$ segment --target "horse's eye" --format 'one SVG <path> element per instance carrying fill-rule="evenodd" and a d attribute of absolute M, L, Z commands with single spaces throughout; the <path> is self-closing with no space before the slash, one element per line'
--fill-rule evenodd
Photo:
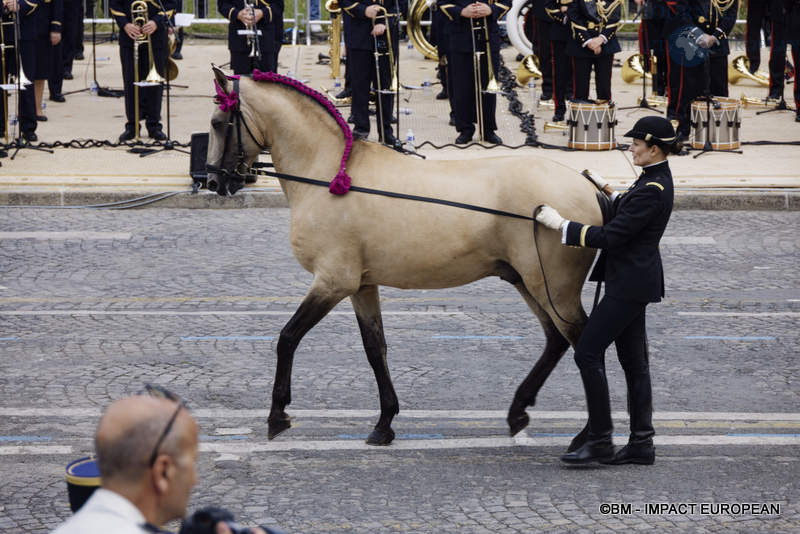
<path fill-rule="evenodd" d="M 217 129 L 221 128 L 224 123 L 225 122 L 218 119 L 214 119 L 211 121 L 211 125 L 213 129 Z"/>

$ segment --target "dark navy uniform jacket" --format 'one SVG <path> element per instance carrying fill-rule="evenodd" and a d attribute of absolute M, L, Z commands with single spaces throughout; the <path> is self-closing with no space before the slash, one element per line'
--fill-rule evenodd
<path fill-rule="evenodd" d="M 125 25 L 132 22 L 131 11 L 131 5 L 134 0 L 109 0 L 109 10 L 121 31 L 119 33 L 119 43 L 121 47 L 129 48 L 133 48 L 133 42 L 124 30 Z M 158 26 L 154 36 L 166 31 L 167 25 L 166 19 L 173 16 L 177 7 L 177 0 L 161 0 L 165 10 L 163 10 L 157 0 L 147 0 L 148 16 L 148 20 L 154 20 Z"/>
<path fill-rule="evenodd" d="M 671 32 L 686 25 L 699 27 L 702 31 L 717 38 L 721 44 L 713 46 L 710 53 L 715 56 L 728 55 L 730 51 L 728 40 L 728 35 L 732 30 L 736 22 L 738 11 L 738 0 L 734 0 L 724 12 L 717 8 L 723 0 L 670 0 L 667 5 L 670 10 L 668 18 L 668 29 L 666 35 L 668 39 Z"/>
<path fill-rule="evenodd" d="M 34 40 L 52 32 L 60 33 L 62 31 L 63 11 L 63 0 L 19 0 L 18 4 L 19 8 L 20 40 Z"/>
<path fill-rule="evenodd" d="M 553 23 L 550 29 L 550 40 L 567 42 L 570 38 L 571 28 L 567 14 L 561 12 L 561 7 L 569 4 L 572 0 L 545 0 L 545 11 Z"/>
<path fill-rule="evenodd" d="M 602 35 L 608 40 L 602 48 L 601 56 L 620 52 L 621 48 L 615 35 L 621 24 L 622 0 L 574 0 L 568 4 L 568 14 L 571 27 L 572 37 L 566 48 L 568 55 L 578 57 L 595 57 L 594 53 L 587 47 L 583 46 L 588 40 Z"/>
<path fill-rule="evenodd" d="M 440 9 L 449 20 L 448 34 L 449 38 L 449 50 L 454 52 L 467 53 L 473 53 L 473 40 L 470 20 L 480 24 L 482 19 L 472 19 L 461 16 L 461 11 L 470 4 L 475 3 L 475 0 L 452 0 L 440 5 Z M 498 56 L 500 47 L 499 27 L 497 23 L 510 9 L 511 2 L 492 0 L 478 0 L 482 3 L 489 5 L 493 15 L 485 17 L 488 23 L 489 43 L 493 56 Z M 485 40 L 477 40 L 476 44 L 485 48 Z"/>
<path fill-rule="evenodd" d="M 343 12 L 343 29 L 345 44 L 348 49 L 359 50 L 374 50 L 375 40 L 371 33 L 373 26 L 373 19 L 368 18 L 365 14 L 366 8 L 374 4 L 384 7 L 388 13 L 396 15 L 386 20 L 379 16 L 375 20 L 376 24 L 387 24 L 391 35 L 393 48 L 397 49 L 398 44 L 400 14 L 407 13 L 407 0 L 367 0 L 344 0 L 339 3 Z"/>
<path fill-rule="evenodd" d="M 238 35 L 238 30 L 243 30 L 247 27 L 237 18 L 239 14 L 245 7 L 245 0 L 218 0 L 218 12 L 229 20 L 228 31 L 228 50 L 235 52 L 249 52 L 251 48 L 248 44 L 247 35 Z M 261 31 L 260 44 L 262 55 L 274 49 L 276 22 L 283 22 L 278 18 L 282 12 L 282 7 L 277 0 L 250 0 L 254 10 L 262 10 L 264 14 L 263 18 L 256 24 L 257 29 Z"/>
<path fill-rule="evenodd" d="M 630 189 L 616 198 L 612 206 L 612 216 L 604 226 L 592 226 L 570 221 L 566 231 L 566 245 L 603 249 L 589 280 L 604 280 L 606 284 L 606 294 L 620 299 L 641 302 L 659 302 L 664 295 L 664 283 L 663 270 L 659 249 L 659 243 L 671 215 L 674 191 L 672 176 L 667 161 L 646 168 Z"/>

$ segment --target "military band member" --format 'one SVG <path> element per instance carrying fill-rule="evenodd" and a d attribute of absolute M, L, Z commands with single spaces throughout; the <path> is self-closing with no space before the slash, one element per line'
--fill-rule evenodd
<path fill-rule="evenodd" d="M 574 101 L 588 101 L 592 67 L 594 67 L 597 96 L 599 102 L 608 102 L 612 100 L 611 79 L 614 54 L 622 50 L 615 34 L 620 26 L 621 10 L 621 0 L 608 1 L 604 0 L 575 0 L 568 4 L 568 13 L 573 37 L 567 45 L 567 54 L 572 57 L 574 73 Z"/>
<path fill-rule="evenodd" d="M 0 21 L 3 25 L 3 39 L 1 43 L 2 47 L 0 50 L 4 57 L 6 70 L 4 79 L 0 79 L 0 84 L 6 84 L 10 79 L 10 75 L 17 75 L 16 56 L 16 52 L 13 47 L 15 40 L 15 27 L 13 22 L 13 18 L 19 7 L 18 0 L 2 0 L 2 4 L 0 4 Z M 10 138 L 10 132 L 5 131 L 8 125 L 9 113 L 9 93 L 3 89 L 0 89 L 0 136 L 5 142 L 5 137 L 8 132 Z M 0 157 L 6 157 L 8 153 L 4 150 L 0 149 Z"/>
<path fill-rule="evenodd" d="M 640 41 L 640 51 L 645 59 L 644 64 L 645 72 L 655 73 L 652 79 L 654 95 L 665 96 L 667 85 L 667 64 L 666 37 L 664 31 L 667 14 L 666 0 L 635 0 L 637 6 L 643 10 L 642 20 L 639 37 Z"/>
<path fill-rule="evenodd" d="M 533 33 L 531 41 L 533 45 L 533 51 L 539 59 L 542 73 L 542 100 L 548 100 L 552 99 L 553 90 L 552 51 L 551 45 L 553 21 L 546 9 L 547 0 L 533 0 Z"/>
<path fill-rule="evenodd" d="M 673 31 L 686 26 L 698 27 L 703 33 L 696 45 L 710 50 L 708 58 L 702 64 L 689 66 L 682 50 L 670 50 L 669 76 L 670 86 L 670 98 L 668 113 L 672 111 L 679 122 L 678 135 L 682 137 L 688 137 L 691 128 L 690 121 L 690 108 L 691 102 L 705 93 L 707 83 L 712 96 L 728 97 L 728 57 L 730 50 L 727 36 L 735 24 L 738 11 L 738 0 L 678 0 L 674 5 L 668 4 L 674 11 L 674 22 L 668 24 Z"/>
<path fill-rule="evenodd" d="M 277 57 L 275 53 L 275 37 L 277 18 L 274 0 L 220 0 L 218 7 L 219 12 L 230 21 L 228 29 L 228 47 L 231 59 L 231 68 L 235 74 L 249 75 L 256 69 L 265 72 L 277 72 Z M 257 44 L 247 36 L 238 34 L 238 30 L 245 30 L 254 26 L 260 33 Z M 261 58 L 257 58 L 257 52 L 260 48 Z M 252 56 L 255 45 L 256 57 Z"/>
<path fill-rule="evenodd" d="M 561 242 L 566 245 L 602 249 L 590 279 L 605 282 L 605 295 L 591 314 L 575 347 L 574 358 L 581 374 L 588 410 L 588 425 L 574 440 L 561 460 L 572 465 L 593 462 L 616 464 L 653 464 L 655 460 L 654 431 L 652 423 L 652 393 L 646 331 L 646 306 L 660 301 L 664 295 L 664 277 L 659 245 L 671 215 L 674 194 L 673 181 L 667 157 L 681 150 L 670 121 L 658 116 L 649 116 L 639 120 L 625 136 L 634 138 L 630 148 L 635 165 L 642 167 L 642 174 L 625 193 L 616 193 L 601 177 L 592 175 L 591 179 L 612 200 L 611 214 L 607 224 L 594 226 L 564 219 L 555 209 L 545 206 L 536 216 L 537 221 L 561 234 Z M 604 358 L 605 352 L 612 342 L 616 344 L 617 354 L 627 382 L 630 429 L 628 444 L 615 453 L 612 441 L 613 428 Z"/>
<path fill-rule="evenodd" d="M 553 21 L 550 27 L 550 40 L 552 61 L 553 95 L 555 110 L 553 118 L 554 123 L 563 121 L 566 108 L 566 101 L 572 98 L 573 94 L 572 79 L 572 64 L 571 59 L 566 52 L 567 44 L 570 39 L 570 27 L 567 13 L 568 5 L 572 0 L 546 0 L 546 12 Z M 543 71 L 549 67 L 541 64 Z"/>
<path fill-rule="evenodd" d="M 750 73 L 756 73 L 760 67 L 761 57 L 761 33 L 763 27 L 765 29 L 765 33 L 769 33 L 769 25 L 765 19 L 768 12 L 769 5 L 773 0 L 747 0 L 746 29 L 746 54 L 749 60 L 750 68 Z"/>
<path fill-rule="evenodd" d="M 478 51 L 480 59 L 479 68 L 481 84 L 481 106 L 483 111 L 484 141 L 495 144 L 501 144 L 502 140 L 495 132 L 497 126 L 495 117 L 496 107 L 496 95 L 484 92 L 489 81 L 487 60 L 491 60 L 494 73 L 499 69 L 499 53 L 500 43 L 498 22 L 510 9 L 509 5 L 495 0 L 452 0 L 452 3 L 440 4 L 440 8 L 448 19 L 450 77 L 453 87 L 453 106 L 455 114 L 455 125 L 459 134 L 455 142 L 459 144 L 470 143 L 475 132 L 477 119 L 476 86 L 474 60 Z M 487 24 L 489 38 L 488 42 L 491 57 L 487 58 L 486 30 L 482 24 Z"/>
<path fill-rule="evenodd" d="M 347 50 L 347 69 L 351 82 L 352 103 L 351 108 L 354 126 L 353 137 L 359 139 L 366 139 L 370 132 L 369 109 L 369 97 L 371 84 L 385 92 L 376 95 L 380 100 L 380 105 L 376 105 L 379 137 L 382 143 L 392 146 L 396 145 L 398 141 L 392 130 L 391 120 L 393 115 L 394 96 L 390 91 L 393 74 L 390 68 L 389 52 L 397 58 L 399 29 L 399 15 L 407 11 L 407 2 L 403 0 L 399 2 L 379 0 L 344 0 L 340 5 L 343 11 L 343 28 L 345 43 Z M 387 37 L 387 28 L 391 38 L 392 50 L 388 48 Z M 377 69 L 375 56 L 376 46 L 380 55 L 377 61 Z"/>
<path fill-rule="evenodd" d="M 450 80 L 448 53 L 448 42 L 449 38 L 447 34 L 449 26 L 447 22 L 447 18 L 437 5 L 437 0 L 433 0 L 431 7 L 431 20 L 430 43 L 436 47 L 438 59 L 437 76 L 441 83 L 442 88 L 441 92 L 436 95 L 436 100 L 448 100 L 450 108 L 449 117 L 450 126 L 455 126 L 455 120 L 452 99 L 452 84 Z"/>
<path fill-rule="evenodd" d="M 146 87 L 139 87 L 140 117 L 136 117 L 135 107 L 134 72 L 134 46 L 138 46 L 138 79 L 143 82 L 149 73 L 149 55 L 146 39 L 141 45 L 133 42 L 139 38 L 149 36 L 152 46 L 152 54 L 155 67 L 160 76 L 165 77 L 168 51 L 167 36 L 167 18 L 173 15 L 175 7 L 175 0 L 163 0 L 163 10 L 158 0 L 147 0 L 147 21 L 141 28 L 132 22 L 131 5 L 136 0 L 109 0 L 110 12 L 120 29 L 119 41 L 125 98 L 126 123 L 124 132 L 119 137 L 120 142 L 135 138 L 135 124 L 137 120 L 144 117 L 149 136 L 156 140 L 166 140 L 161 121 L 161 112 L 163 84 Z"/>
<path fill-rule="evenodd" d="M 77 45 L 78 31 L 78 24 L 82 25 L 83 0 L 63 0 L 62 38 L 60 44 L 53 46 L 52 69 L 48 80 L 49 100 L 57 102 L 65 102 L 65 98 L 62 93 L 63 79 L 72 79 L 72 67 Z"/>
<path fill-rule="evenodd" d="M 63 11 L 63 0 L 19 0 L 19 15 L 20 34 L 19 41 L 21 60 L 24 73 L 34 83 L 22 93 L 22 113 L 20 119 L 21 129 L 25 140 L 34 141 L 38 138 L 35 133 L 37 122 L 47 120 L 42 111 L 42 101 L 45 82 L 49 76 L 52 63 L 52 48 L 60 42 Z"/>
<path fill-rule="evenodd" d="M 786 25 L 786 37 L 787 43 L 791 44 L 794 69 L 794 100 L 796 115 L 795 120 L 800 123 L 800 0 L 784 0 L 785 17 Z"/>
<path fill-rule="evenodd" d="M 770 85 L 768 98 L 772 100 L 782 100 L 785 86 L 786 54 L 786 48 L 791 39 L 789 32 L 789 14 L 792 3 L 784 0 L 766 0 L 768 12 L 771 22 L 771 45 L 769 63 Z"/>

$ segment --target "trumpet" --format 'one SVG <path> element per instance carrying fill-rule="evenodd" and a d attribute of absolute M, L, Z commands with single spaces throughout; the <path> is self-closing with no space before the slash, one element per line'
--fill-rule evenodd
<path fill-rule="evenodd" d="M 259 38 L 262 34 L 261 30 L 257 29 L 255 21 L 255 13 L 254 6 L 249 1 L 245 0 L 245 5 L 244 9 L 248 10 L 253 20 L 252 24 L 246 25 L 246 29 L 242 30 L 237 30 L 237 35 L 246 35 L 248 45 L 250 48 L 249 58 L 257 58 L 259 62 L 262 56 L 261 55 L 260 42 Z"/>
<path fill-rule="evenodd" d="M 379 45 L 378 36 L 373 36 L 377 91 L 376 97 L 378 112 L 378 118 L 381 143 L 385 142 L 386 136 L 383 124 L 383 118 L 385 112 L 391 113 L 391 110 L 384 110 L 381 96 L 384 94 L 390 94 L 395 95 L 399 89 L 399 84 L 396 75 L 397 72 L 395 66 L 394 53 L 389 21 L 389 16 L 397 16 L 394 14 L 389 14 L 384 7 L 378 6 L 379 14 L 372 21 L 373 29 L 378 18 L 382 18 L 386 27 L 385 34 L 386 48 L 386 52 L 381 52 L 382 47 Z M 388 55 L 389 68 L 392 74 L 390 87 L 385 89 L 382 86 L 380 68 L 380 56 Z"/>
<path fill-rule="evenodd" d="M 569 125 L 564 122 L 556 122 L 558 123 L 550 122 L 545 122 L 544 129 L 545 133 L 551 130 L 556 130 L 565 131 L 569 129 Z"/>
<path fill-rule="evenodd" d="M 335 79 L 340 77 L 341 51 L 341 34 L 342 28 L 341 9 L 337 0 L 327 0 L 325 7 L 328 11 L 330 15 L 331 27 L 328 37 L 330 47 L 329 52 L 331 71 L 331 78 Z"/>

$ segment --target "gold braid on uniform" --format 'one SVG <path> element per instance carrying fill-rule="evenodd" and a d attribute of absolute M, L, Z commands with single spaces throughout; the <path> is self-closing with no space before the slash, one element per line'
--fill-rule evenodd
<path fill-rule="evenodd" d="M 598 14 L 601 18 L 604 26 L 608 21 L 608 17 L 614 12 L 614 10 L 622 4 L 622 0 L 615 0 L 611 2 L 607 7 L 604 0 L 599 0 L 596 4 L 598 10 Z"/>
<path fill-rule="evenodd" d="M 738 0 L 711 0 L 712 7 L 718 12 L 720 18 L 722 18 L 727 10 Z"/>

